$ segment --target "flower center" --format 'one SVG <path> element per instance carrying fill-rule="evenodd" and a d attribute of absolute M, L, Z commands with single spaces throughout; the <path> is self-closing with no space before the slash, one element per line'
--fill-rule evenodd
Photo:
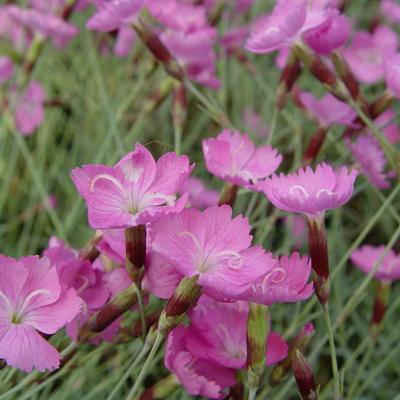
<path fill-rule="evenodd" d="M 178 234 L 178 236 L 184 236 L 189 238 L 193 241 L 195 249 L 194 250 L 194 257 L 195 263 L 197 270 L 201 273 L 205 273 L 223 263 L 227 262 L 229 268 L 236 270 L 241 268 L 243 264 L 243 260 L 241 255 L 237 252 L 232 250 L 224 250 L 219 252 L 215 252 L 215 246 L 210 249 L 204 249 L 196 237 L 190 232 L 185 231 Z"/>

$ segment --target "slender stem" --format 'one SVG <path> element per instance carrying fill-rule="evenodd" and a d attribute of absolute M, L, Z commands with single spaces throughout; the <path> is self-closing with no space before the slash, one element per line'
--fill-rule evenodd
<path fill-rule="evenodd" d="M 127 369 L 125 373 L 114 388 L 110 394 L 107 398 L 107 400 L 111 400 L 115 398 L 116 395 L 124 383 L 131 375 L 133 371 L 139 364 L 143 359 L 148 352 L 149 351 L 149 347 L 145 343 L 140 352 L 137 356 L 137 354 L 133 357 L 132 362 L 128 369 Z"/>
<path fill-rule="evenodd" d="M 334 339 L 334 335 L 329 311 L 328 304 L 325 304 L 323 308 L 327 331 L 331 356 L 332 370 L 333 374 L 334 386 L 334 396 L 335 400 L 341 400 L 340 380 L 338 370 L 337 360 L 336 355 L 336 351 Z"/>
<path fill-rule="evenodd" d="M 143 302 L 143 297 L 142 292 L 140 288 L 136 283 L 135 286 L 137 297 L 138 304 L 140 316 L 142 332 L 142 336 L 144 337 L 146 333 L 147 329 L 146 324 L 146 319 Z"/>
<path fill-rule="evenodd" d="M 159 332 L 161 331 L 157 331 L 157 335 L 150 352 L 132 388 L 128 395 L 126 400 L 133 400 L 135 396 L 138 391 L 140 386 L 147 374 L 149 367 L 157 352 L 164 338 L 164 336 Z"/>
<path fill-rule="evenodd" d="M 248 396 L 248 400 L 255 400 L 256 398 L 256 393 L 257 389 L 255 388 L 249 388 Z"/>
<path fill-rule="evenodd" d="M 271 144 L 273 139 L 274 134 L 276 129 L 278 116 L 280 111 L 277 105 L 275 103 L 274 107 L 271 122 L 269 133 L 266 143 L 269 144 Z"/>

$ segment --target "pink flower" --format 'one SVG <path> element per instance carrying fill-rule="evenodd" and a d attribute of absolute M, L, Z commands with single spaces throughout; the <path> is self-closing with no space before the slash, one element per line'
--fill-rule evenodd
<path fill-rule="evenodd" d="M 249 27 L 237 27 L 230 30 L 221 37 L 220 41 L 221 47 L 225 50 L 228 55 L 234 54 L 237 50 L 241 50 L 244 45 L 247 36 L 249 32 Z"/>
<path fill-rule="evenodd" d="M 181 1 L 173 0 L 149 0 L 148 8 L 152 16 L 168 28 L 179 31 L 188 32 L 192 32 L 207 27 L 208 23 L 205 8 L 201 6 L 197 6 L 189 3 L 182 3 Z"/>
<path fill-rule="evenodd" d="M 247 187 L 251 187 L 263 180 L 277 169 L 282 160 L 282 156 L 274 149 L 270 146 L 261 146 L 258 148 L 251 142 L 247 134 L 241 134 L 236 131 L 231 131 L 226 129 L 219 134 L 216 138 L 207 139 L 203 141 L 203 152 L 207 170 L 222 179 L 231 183 Z"/>
<path fill-rule="evenodd" d="M 305 169 L 299 169 L 296 173 L 275 175 L 263 182 L 259 187 L 273 204 L 284 211 L 302 213 L 314 216 L 322 213 L 327 210 L 340 207 L 350 199 L 358 172 L 354 169 L 350 171 L 345 167 L 341 167 L 339 171 L 334 171 L 329 165 L 322 163 L 317 166 L 314 172 L 309 166 Z"/>
<path fill-rule="evenodd" d="M 307 0 L 278 0 L 275 7 L 272 12 L 255 23 L 253 30 L 246 43 L 247 50 L 256 53 L 268 53 L 291 45 L 295 43 L 300 43 L 304 40 L 315 52 L 322 54 L 327 54 L 339 47 L 346 41 L 350 31 L 350 24 L 346 17 L 339 15 L 339 12 L 328 4 L 308 4 Z"/>
<path fill-rule="evenodd" d="M 265 139 L 269 136 L 269 129 L 263 120 L 261 116 L 251 109 L 246 107 L 243 114 L 243 123 L 245 130 L 254 133 L 257 137 Z"/>
<path fill-rule="evenodd" d="M 322 126 L 327 127 L 336 124 L 346 126 L 352 126 L 353 122 L 357 115 L 353 109 L 345 103 L 339 100 L 330 94 L 326 94 L 320 99 L 316 99 L 310 92 L 300 92 L 299 99 L 302 104 L 307 110 Z"/>
<path fill-rule="evenodd" d="M 400 53 L 399 53 L 386 57 L 384 64 L 384 75 L 386 84 L 388 89 L 398 98 L 400 98 Z"/>
<path fill-rule="evenodd" d="M 200 84 L 213 89 L 218 89 L 219 85 L 219 81 L 216 76 L 215 65 L 217 57 L 213 48 L 216 36 L 216 31 L 212 28 L 207 28 L 188 33 L 181 31 L 167 30 L 160 35 L 160 39 L 179 63 L 185 70 L 190 79 Z"/>
<path fill-rule="evenodd" d="M 15 110 L 15 121 L 17 129 L 24 135 L 31 135 L 42 123 L 44 119 L 44 104 L 46 96 L 42 84 L 36 81 L 31 81 L 28 85 L 25 91 L 17 100 Z"/>
<path fill-rule="evenodd" d="M 13 76 L 14 72 L 14 67 L 12 61 L 9 57 L 1 56 L 0 59 L 0 85 L 7 81 L 8 80 Z"/>
<path fill-rule="evenodd" d="M 94 30 L 106 32 L 118 29 L 135 21 L 137 17 L 146 3 L 146 0 L 112 0 L 101 4 L 96 12 L 87 22 L 86 27 L 92 30 Z"/>
<path fill-rule="evenodd" d="M 382 131 L 391 144 L 397 144 L 400 140 L 400 130 L 399 126 L 392 121 L 396 121 L 396 112 L 391 108 L 382 113 L 378 118 L 374 119 L 374 124 Z"/>
<path fill-rule="evenodd" d="M 175 291 L 183 276 L 173 268 L 160 255 L 155 252 L 149 252 L 146 257 L 146 264 L 145 273 L 142 284 L 143 289 L 162 299 L 167 299 L 171 298 Z"/>
<path fill-rule="evenodd" d="M 351 259 L 355 266 L 367 274 L 372 270 L 375 265 L 381 258 L 385 250 L 385 245 L 377 246 L 365 245 L 352 252 Z M 377 270 L 374 275 L 374 278 L 384 281 L 391 281 L 400 279 L 400 257 L 390 249 L 383 258 Z"/>
<path fill-rule="evenodd" d="M 180 326 L 173 330 L 168 336 L 165 355 L 165 366 L 172 372 L 183 387 L 193 396 L 202 396 L 213 399 L 223 399 L 228 393 L 228 388 L 236 383 L 234 370 L 196 357 L 192 354 L 186 344 L 184 339 L 187 333 L 185 327 Z"/>
<path fill-rule="evenodd" d="M 171 152 L 164 155 L 156 163 L 150 152 L 142 145 L 136 144 L 134 151 L 128 154 L 113 167 L 101 165 L 87 165 L 82 168 L 75 168 L 71 173 L 72 178 L 79 192 L 87 203 L 89 220 L 90 225 L 96 229 L 125 228 L 132 227 L 152 222 L 166 214 L 180 212 L 184 207 L 187 200 L 187 194 L 177 199 L 175 194 L 181 187 L 193 169 L 186 156 L 179 156 Z"/>
<path fill-rule="evenodd" d="M 189 199 L 188 204 L 196 208 L 203 209 L 217 204 L 219 199 L 219 193 L 214 190 L 208 189 L 200 179 L 193 177 L 189 177 L 182 187 L 181 189 L 181 193 L 189 192 Z"/>
<path fill-rule="evenodd" d="M 377 188 L 384 189 L 390 187 L 390 183 L 388 181 L 388 174 L 384 172 L 386 165 L 386 161 L 384 153 L 375 137 L 370 134 L 365 135 L 358 135 L 354 142 L 346 140 L 347 145 L 351 151 L 361 170 L 368 178 L 372 184 L 374 184 Z"/>
<path fill-rule="evenodd" d="M 187 346 L 194 356 L 216 363 L 225 367 L 237 369 L 245 368 L 247 355 L 247 346 L 246 342 L 247 336 L 248 302 L 223 303 L 214 301 L 203 294 L 197 305 L 190 314 L 191 325 L 187 331 L 186 340 Z M 268 335 L 267 342 L 266 365 L 270 366 L 282 360 L 287 356 L 288 345 L 277 333 L 273 332 Z"/>
<path fill-rule="evenodd" d="M 53 237 L 50 241 L 48 249 L 45 250 L 43 254 L 49 258 L 56 267 L 59 278 L 61 284 L 67 288 L 74 288 L 77 294 L 83 301 L 84 308 L 80 314 L 72 321 L 67 325 L 67 333 L 72 339 L 76 340 L 79 326 L 82 326 L 87 320 L 92 312 L 96 311 L 104 305 L 110 296 L 110 292 L 106 286 L 103 277 L 103 271 L 94 269 L 92 265 L 89 261 L 80 260 L 76 251 L 69 248 L 61 241 Z"/>
<path fill-rule="evenodd" d="M 47 38 L 50 38 L 56 47 L 64 47 L 72 38 L 78 34 L 78 29 L 73 25 L 66 22 L 61 18 L 55 15 L 51 14 L 42 13 L 34 9 L 25 9 L 15 6 L 10 6 L 9 11 L 10 16 L 19 24 L 28 29 L 38 32 Z"/>
<path fill-rule="evenodd" d="M 98 250 L 105 255 L 115 262 L 120 265 L 124 265 L 126 256 L 126 249 L 125 242 L 124 229 L 109 229 L 102 231 L 102 236 L 100 240 L 97 245 Z"/>
<path fill-rule="evenodd" d="M 380 81 L 384 78 L 384 62 L 385 58 L 393 56 L 395 54 L 398 44 L 397 34 L 389 28 L 385 26 L 378 26 L 372 34 L 365 31 L 356 32 L 350 45 L 343 50 L 343 55 L 357 79 L 365 83 L 370 84 Z"/>
<path fill-rule="evenodd" d="M 396 23 L 400 22 L 400 6 L 396 0 L 382 0 L 380 3 L 380 9 L 382 14 L 389 20 L 394 23 Z"/>
<path fill-rule="evenodd" d="M 307 299 L 313 294 L 313 287 L 312 283 L 308 283 L 311 271 L 311 261 L 306 257 L 302 257 L 296 252 L 289 256 L 284 256 L 280 257 L 279 262 L 274 265 L 270 265 L 266 266 L 266 274 L 254 283 L 252 287 L 237 297 L 239 299 L 261 304 L 268 305 L 276 303 L 284 303 L 295 302 Z"/>
<path fill-rule="evenodd" d="M 16 51 L 23 52 L 27 49 L 31 42 L 33 36 L 31 31 L 29 32 L 13 19 L 10 12 L 14 6 L 8 6 L 0 6 L 0 37 L 9 40 L 13 45 Z"/>
<path fill-rule="evenodd" d="M 18 260 L 0 255 L 0 318 L 1 322 L 0 331 L 0 356 L 11 366 L 29 372 L 34 368 L 40 371 L 56 369 L 60 362 L 60 355 L 56 349 L 45 340 L 39 332 L 46 334 L 54 334 L 73 319 L 81 309 L 81 299 L 75 295 L 75 289 L 62 290 L 56 270 L 47 258 L 27 257 Z"/>
<path fill-rule="evenodd" d="M 214 291 L 223 296 L 234 297 L 251 286 L 254 281 L 265 274 L 265 267 L 273 257 L 258 246 L 251 247 L 250 227 L 247 219 L 241 216 L 232 219 L 232 209 L 228 206 L 215 207 L 207 208 L 204 212 L 193 209 L 187 209 L 176 215 L 171 215 L 153 224 L 154 240 L 152 244 L 154 251 L 158 252 L 170 265 L 182 274 L 190 277 L 198 275 L 198 283 L 206 289 Z"/>
<path fill-rule="evenodd" d="M 118 33 L 115 44 L 114 48 L 114 52 L 117 56 L 122 57 L 128 56 L 136 40 L 136 34 L 133 29 L 127 26 L 122 26 L 118 31 Z"/>

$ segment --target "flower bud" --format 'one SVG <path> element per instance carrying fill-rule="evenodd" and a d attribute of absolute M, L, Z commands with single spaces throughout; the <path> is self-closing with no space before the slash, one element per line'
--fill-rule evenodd
<path fill-rule="evenodd" d="M 151 400 L 166 399 L 171 394 L 179 387 L 179 383 L 175 375 L 171 374 L 165 378 L 160 381 L 152 387 L 143 392 L 139 399 L 140 400 Z"/>
<path fill-rule="evenodd" d="M 389 300 L 391 286 L 390 282 L 378 281 L 377 284 L 376 293 L 374 302 L 373 311 L 370 327 L 370 332 L 373 338 L 376 339 L 382 329 L 383 325 L 383 321 L 386 311 Z"/>
<path fill-rule="evenodd" d="M 173 295 L 168 301 L 163 312 L 162 313 L 159 320 L 159 329 L 162 334 L 165 335 L 181 323 L 184 319 L 187 313 L 197 302 L 201 294 L 202 289 L 197 282 L 199 277 L 197 275 L 192 277 L 184 277 L 179 284 Z"/>
<path fill-rule="evenodd" d="M 126 258 L 126 267 L 128 274 L 133 281 L 137 282 L 140 280 L 142 272 L 141 271 L 143 266 L 144 266 L 146 254 L 146 229 L 145 225 L 139 225 L 139 226 L 128 228 L 124 231 L 125 236 Z"/>
<path fill-rule="evenodd" d="M 313 336 L 315 331 L 314 327 L 312 323 L 309 323 L 304 326 L 300 332 L 290 343 L 287 357 L 276 365 L 271 372 L 269 380 L 271 385 L 274 386 L 280 383 L 283 377 L 288 373 L 291 368 L 292 363 L 297 350 L 303 353 L 306 349 Z"/>
<path fill-rule="evenodd" d="M 220 206 L 224 205 L 224 204 L 228 205 L 233 208 L 236 199 L 238 188 L 238 186 L 234 184 L 230 183 L 226 183 L 223 188 L 221 192 L 220 197 L 218 204 Z"/>
<path fill-rule="evenodd" d="M 247 352 L 248 384 L 250 388 L 255 389 L 260 385 L 264 374 L 266 362 L 266 345 L 268 333 L 268 307 L 260 304 L 253 303 L 249 303 L 249 311 L 247 325 Z"/>
<path fill-rule="evenodd" d="M 317 392 L 312 369 L 306 358 L 303 356 L 299 350 L 296 350 L 292 364 L 292 371 L 297 383 L 299 392 L 303 400 L 318 400 L 318 394 Z"/>
<path fill-rule="evenodd" d="M 323 215 L 315 218 L 309 217 L 306 218 L 308 225 L 308 242 L 310 255 L 312 263 L 312 267 L 314 272 L 313 276 L 313 280 L 315 292 L 321 304 L 324 305 L 328 302 L 330 292 L 329 271 L 329 263 L 327 243 L 324 225 L 324 220 Z"/>

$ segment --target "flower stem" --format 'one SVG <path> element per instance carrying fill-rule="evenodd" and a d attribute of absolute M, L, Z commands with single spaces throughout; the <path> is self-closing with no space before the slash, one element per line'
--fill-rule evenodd
<path fill-rule="evenodd" d="M 335 346 L 333 329 L 332 328 L 332 324 L 330 316 L 328 304 L 325 304 L 323 307 L 324 315 L 327 331 L 331 356 L 331 360 L 333 376 L 334 384 L 334 400 L 340 400 L 341 398 L 340 380 L 339 377 Z"/>
<path fill-rule="evenodd" d="M 138 391 L 141 384 L 146 376 L 149 369 L 150 365 L 156 354 L 161 345 L 164 338 L 164 335 L 158 330 L 155 340 L 153 344 L 150 352 L 131 390 L 128 395 L 126 400 L 133 400 L 135 396 Z"/>

